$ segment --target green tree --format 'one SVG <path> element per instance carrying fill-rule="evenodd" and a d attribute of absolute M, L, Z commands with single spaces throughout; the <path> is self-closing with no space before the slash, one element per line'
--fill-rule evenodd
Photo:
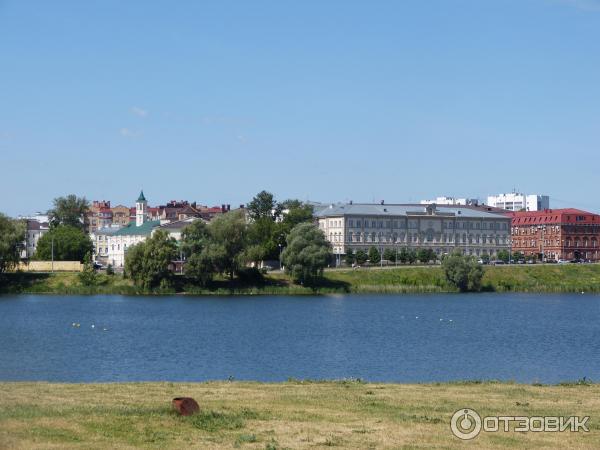
<path fill-rule="evenodd" d="M 286 272 L 290 274 L 295 282 L 306 284 L 311 284 L 322 275 L 323 269 L 327 266 L 331 259 L 331 248 L 322 231 L 317 228 L 314 224 L 308 223 L 301 223 L 293 228 L 287 238 L 287 245 L 282 255 L 282 261 L 285 267 Z"/>
<path fill-rule="evenodd" d="M 344 258 L 347 265 L 351 265 L 355 263 L 355 257 L 354 253 L 352 249 L 348 249 L 346 252 L 346 253 Z"/>
<path fill-rule="evenodd" d="M 506 250 L 500 250 L 497 254 L 497 259 L 505 263 L 508 263 L 509 261 L 509 252 Z"/>
<path fill-rule="evenodd" d="M 378 264 L 381 260 L 381 256 L 379 251 L 376 247 L 372 246 L 369 249 L 368 255 L 370 264 Z"/>
<path fill-rule="evenodd" d="M 51 226 L 55 227 L 59 225 L 67 225 L 81 229 L 85 228 L 87 221 L 87 214 L 89 207 L 89 203 L 85 197 L 77 197 L 76 195 L 72 194 L 65 197 L 59 197 L 54 199 L 53 204 L 53 208 L 48 211 Z"/>
<path fill-rule="evenodd" d="M 409 250 L 407 250 L 407 262 L 410 264 L 412 264 L 416 262 L 417 260 L 417 254 L 415 250 L 411 249 Z"/>
<path fill-rule="evenodd" d="M 0 274 L 15 267 L 20 262 L 20 251 L 25 240 L 25 224 L 21 221 L 14 220 L 1 213 L 0 214 Z"/>
<path fill-rule="evenodd" d="M 111 276 L 115 274 L 114 268 L 113 268 L 112 264 L 108 264 L 106 268 L 106 275 L 107 275 Z"/>
<path fill-rule="evenodd" d="M 447 280 L 462 292 L 471 291 L 477 291 L 481 290 L 481 283 L 483 275 L 483 269 L 481 265 L 476 262 L 475 257 L 464 255 L 458 251 L 447 256 L 443 259 L 442 266 Z"/>
<path fill-rule="evenodd" d="M 361 265 L 366 263 L 366 262 L 368 259 L 368 254 L 363 250 L 361 249 L 356 252 L 355 257 L 356 263 Z"/>
<path fill-rule="evenodd" d="M 485 253 L 481 255 L 481 260 L 483 264 L 489 264 L 490 260 L 490 256 L 486 253 Z"/>
<path fill-rule="evenodd" d="M 215 271 L 215 267 L 210 255 L 209 247 L 211 246 L 211 238 L 208 226 L 201 220 L 196 220 L 183 229 L 180 247 L 181 250 L 186 259 L 185 268 L 184 268 L 186 276 L 194 281 L 198 284 L 204 286 L 211 280 Z"/>
<path fill-rule="evenodd" d="M 396 258 L 396 253 L 395 249 L 391 249 L 389 248 L 384 250 L 383 259 L 391 262 L 395 262 Z"/>
<path fill-rule="evenodd" d="M 430 261 L 434 261 L 437 260 L 437 256 L 435 252 L 431 249 L 426 248 L 422 248 L 417 251 L 416 256 L 416 257 L 421 263 L 426 264 L 430 262 Z"/>
<path fill-rule="evenodd" d="M 92 263 L 90 254 L 88 253 L 85 257 L 84 266 L 83 271 L 78 273 L 78 277 L 81 284 L 85 286 L 94 286 L 97 284 L 98 280 L 97 274 L 94 268 Z"/>
<path fill-rule="evenodd" d="M 513 261 L 525 260 L 525 257 L 523 253 L 521 252 L 515 252 L 512 256 Z"/>
<path fill-rule="evenodd" d="M 272 193 L 263 190 L 256 195 L 248 204 L 247 207 L 251 220 L 257 220 L 261 218 L 267 218 L 274 221 L 278 218 L 281 212 L 281 208 L 277 203 Z"/>
<path fill-rule="evenodd" d="M 158 230 L 148 239 L 129 248 L 125 256 L 125 275 L 133 280 L 136 284 L 145 288 L 162 287 L 168 285 L 172 277 L 172 273 L 169 268 L 170 264 L 177 256 L 177 246 L 176 242 L 166 231 Z"/>
<path fill-rule="evenodd" d="M 234 275 L 246 262 L 246 256 L 244 251 L 247 245 L 247 240 L 248 228 L 246 222 L 245 216 L 242 211 L 234 211 L 215 218 L 208 226 L 212 243 L 210 250 L 213 259 L 213 263 L 218 272 L 223 273 L 227 273 L 232 280 Z"/>
<path fill-rule="evenodd" d="M 88 235 L 80 228 L 69 225 L 59 225 L 52 228 L 41 237 L 38 242 L 34 259 L 47 261 L 52 259 L 52 246 L 55 261 L 76 261 L 85 262 L 85 256 L 92 253 L 93 249 L 93 245 Z"/>

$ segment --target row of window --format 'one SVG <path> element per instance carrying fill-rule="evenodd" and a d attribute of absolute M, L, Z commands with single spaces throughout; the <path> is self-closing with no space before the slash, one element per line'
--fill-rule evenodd
<path fill-rule="evenodd" d="M 348 228 L 383 228 L 406 229 L 404 228 L 414 229 L 418 228 L 418 221 L 414 220 L 388 220 L 364 219 L 348 219 Z M 471 229 L 494 230 L 508 230 L 508 224 L 504 222 L 461 221 L 456 223 L 456 229 Z M 341 228 L 343 225 L 341 219 L 328 219 L 328 226 L 331 228 Z M 455 225 L 455 221 L 442 221 L 442 229 L 454 229 Z M 431 220 L 428 225 L 431 227 L 435 224 Z"/>
<path fill-rule="evenodd" d="M 588 239 L 579 240 L 577 239 L 573 240 L 567 239 L 563 241 L 566 247 L 590 247 L 590 246 L 594 248 L 598 247 L 598 241 L 595 239 L 588 240 Z M 537 239 L 525 240 L 517 240 L 519 239 L 513 241 L 513 247 L 537 247 Z M 561 241 L 559 239 L 555 240 L 546 239 L 543 244 L 547 246 L 553 245 L 557 246 L 557 247 L 561 245 Z"/>
<path fill-rule="evenodd" d="M 454 243 L 492 245 L 504 245 L 508 244 L 508 236 L 504 235 L 502 236 L 461 234 L 444 234 L 440 236 L 436 236 L 431 233 L 424 235 L 407 233 L 396 234 L 398 233 L 353 232 L 349 232 L 346 236 L 345 242 L 349 243 L 372 242 L 399 243 Z M 329 242 L 343 242 L 344 238 L 341 232 L 330 232 L 329 237 Z"/>

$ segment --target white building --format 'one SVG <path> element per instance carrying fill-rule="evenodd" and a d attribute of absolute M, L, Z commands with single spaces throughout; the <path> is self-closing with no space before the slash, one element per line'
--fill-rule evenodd
<path fill-rule="evenodd" d="M 147 202 L 142 191 L 136 203 L 136 223 L 132 222 L 121 228 L 113 227 L 100 229 L 91 234 L 94 250 L 95 261 L 106 265 L 110 264 L 115 268 L 123 268 L 125 264 L 125 257 L 127 249 L 134 245 L 144 241 L 155 232 L 160 229 L 167 231 L 169 235 L 178 241 L 181 239 L 183 229 L 192 222 L 196 220 L 203 220 L 194 217 L 162 223 L 158 220 L 154 221 L 150 220 L 147 206 Z"/>
<path fill-rule="evenodd" d="M 488 196 L 487 203 L 488 206 L 494 207 L 511 211 L 541 211 L 550 208 L 549 200 L 549 196 L 545 195 L 514 193 L 508 193 L 492 196 Z"/>
<path fill-rule="evenodd" d="M 437 197 L 436 199 L 428 200 L 421 200 L 420 204 L 426 205 L 430 204 L 443 205 L 448 205 L 469 206 L 467 205 L 475 206 L 479 203 L 477 199 L 467 198 L 457 198 L 444 196 L 442 197 Z"/>
<path fill-rule="evenodd" d="M 150 236 L 153 230 L 160 226 L 160 221 L 150 221 L 148 215 L 147 202 L 142 191 L 136 202 L 136 223 L 132 222 L 125 226 L 120 228 L 111 227 L 97 230 L 92 235 L 92 239 L 94 246 L 94 258 L 96 262 L 112 265 L 115 268 L 123 268 L 125 261 L 125 253 L 129 247 L 143 241 Z"/>
<path fill-rule="evenodd" d="M 431 249 L 440 255 L 459 250 L 468 255 L 483 255 L 496 256 L 500 250 L 510 250 L 510 232 L 511 218 L 507 215 L 472 206 L 425 205 L 381 204 L 349 204 L 328 207 L 314 214 L 319 226 L 331 244 L 334 254 L 345 254 L 348 249 L 368 251 L 372 245 L 382 252 L 386 249 L 399 250 L 403 248 L 417 250 L 421 248 Z"/>
<path fill-rule="evenodd" d="M 21 258 L 26 259 L 32 258 L 36 251 L 39 239 L 49 230 L 49 225 L 47 221 L 43 222 L 32 219 L 26 219 L 26 229 L 25 242 L 23 243 L 23 247 L 21 251 Z M 47 218 L 47 216 L 40 216 L 41 219 Z"/>

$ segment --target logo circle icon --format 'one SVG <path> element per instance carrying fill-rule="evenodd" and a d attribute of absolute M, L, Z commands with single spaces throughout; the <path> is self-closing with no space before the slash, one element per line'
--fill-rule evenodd
<path fill-rule="evenodd" d="M 480 415 L 475 411 L 468 408 L 458 410 L 454 413 L 451 419 L 451 430 L 454 435 L 460 439 L 465 440 L 469 440 L 475 438 L 480 433 L 482 426 L 482 421 Z"/>

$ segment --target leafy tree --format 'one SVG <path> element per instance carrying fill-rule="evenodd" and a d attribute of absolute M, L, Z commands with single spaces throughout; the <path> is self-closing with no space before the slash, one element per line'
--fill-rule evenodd
<path fill-rule="evenodd" d="M 106 274 L 110 276 L 114 275 L 115 273 L 114 269 L 112 265 L 113 264 L 108 264 L 106 268 Z"/>
<path fill-rule="evenodd" d="M 81 284 L 85 286 L 95 286 L 98 280 L 97 278 L 97 274 L 94 268 L 92 263 L 90 254 L 88 253 L 85 257 L 84 266 L 83 271 L 78 273 L 78 277 Z"/>
<path fill-rule="evenodd" d="M 287 246 L 283 252 L 282 259 L 286 272 L 290 274 L 295 282 L 310 284 L 323 274 L 323 269 L 330 263 L 331 255 L 331 247 L 321 230 L 313 224 L 309 223 L 301 223 L 294 227 L 287 238 Z"/>
<path fill-rule="evenodd" d="M 508 263 L 509 261 L 509 252 L 506 250 L 500 250 L 497 254 L 497 256 L 498 260 L 503 261 L 501 262 Z"/>
<path fill-rule="evenodd" d="M 381 256 L 379 251 L 376 247 L 372 246 L 371 246 L 368 253 L 369 260 L 371 264 L 378 264 L 381 260 Z"/>
<path fill-rule="evenodd" d="M 383 259 L 388 261 L 395 262 L 396 260 L 396 251 L 393 249 L 387 248 L 389 249 L 385 249 L 383 256 Z"/>
<path fill-rule="evenodd" d="M 430 261 L 434 261 L 437 260 L 437 254 L 431 249 L 426 248 L 422 248 L 417 251 L 416 258 L 422 263 L 426 264 L 430 262 Z"/>
<path fill-rule="evenodd" d="M 125 275 L 133 280 L 135 284 L 148 288 L 159 286 L 163 287 L 169 284 L 172 275 L 169 266 L 173 260 L 177 257 L 177 245 L 175 240 L 170 237 L 168 233 L 162 230 L 158 230 L 148 239 L 129 248 L 125 256 Z"/>
<path fill-rule="evenodd" d="M 490 260 L 490 256 L 486 253 L 485 253 L 481 255 L 481 259 L 483 264 L 489 264 Z"/>
<path fill-rule="evenodd" d="M 408 251 L 406 247 L 403 247 L 400 251 L 398 255 L 398 260 L 402 263 L 407 263 L 409 259 L 409 256 Z"/>
<path fill-rule="evenodd" d="M 84 229 L 86 224 L 87 219 L 86 214 L 89 208 L 89 203 L 85 197 L 78 197 L 73 194 L 63 197 L 54 198 L 53 204 L 53 208 L 48 211 L 51 226 L 55 227 L 59 225 L 66 225 L 82 229 Z"/>
<path fill-rule="evenodd" d="M 412 264 L 416 262 L 417 260 L 417 254 L 415 250 L 411 249 L 409 250 L 407 250 L 407 262 L 410 264 Z"/>
<path fill-rule="evenodd" d="M 274 222 L 271 218 L 265 217 L 261 217 L 248 224 L 248 242 L 250 246 L 255 247 L 248 254 L 250 261 L 259 262 L 265 259 L 279 259 L 279 245 L 280 241 L 285 239 L 285 235 L 281 238 L 278 236 L 283 233 L 277 230 L 281 228 L 279 223 Z"/>
<path fill-rule="evenodd" d="M 513 261 L 525 260 L 525 257 L 523 253 L 521 252 L 515 252 L 512 256 Z"/>
<path fill-rule="evenodd" d="M 471 291 L 477 291 L 481 290 L 481 282 L 483 275 L 483 269 L 472 256 L 463 255 L 461 252 L 455 252 L 444 258 L 442 265 L 445 275 L 448 281 L 462 292 Z"/>
<path fill-rule="evenodd" d="M 52 259 L 52 242 L 54 241 L 53 247 L 54 261 L 76 261 L 85 262 L 85 258 L 87 254 L 91 254 L 93 250 L 93 245 L 88 235 L 80 228 L 69 225 L 59 225 L 52 228 L 39 239 L 34 259 L 47 261 Z"/>
<path fill-rule="evenodd" d="M 0 274 L 15 267 L 19 263 L 20 257 L 20 251 L 25 239 L 25 226 L 23 222 L 12 219 L 1 213 L 0 214 Z"/>
<path fill-rule="evenodd" d="M 352 249 L 348 249 L 346 252 L 345 257 L 345 261 L 347 265 L 351 265 L 355 263 L 355 257 L 354 253 Z"/>
<path fill-rule="evenodd" d="M 213 263 L 218 272 L 229 274 L 231 280 L 237 271 L 245 262 L 246 256 L 244 252 L 247 244 L 247 239 L 248 229 L 243 211 L 234 211 L 215 218 L 209 225 L 209 233 L 213 244 L 210 248 L 210 252 Z"/>
<path fill-rule="evenodd" d="M 210 232 L 208 226 L 201 220 L 196 220 L 183 229 L 180 247 L 182 252 L 186 259 L 185 270 L 185 275 L 204 287 L 212 278 L 215 268 L 213 262 L 210 257 L 208 248 L 211 244 Z"/>
<path fill-rule="evenodd" d="M 272 193 L 263 190 L 257 194 L 247 206 L 250 218 L 253 220 L 257 220 L 263 218 L 267 218 L 274 221 L 281 214 L 281 208 L 277 203 Z"/>
<path fill-rule="evenodd" d="M 357 251 L 355 255 L 355 259 L 357 264 L 365 264 L 368 259 L 368 255 L 367 254 L 364 250 L 361 249 Z"/>

